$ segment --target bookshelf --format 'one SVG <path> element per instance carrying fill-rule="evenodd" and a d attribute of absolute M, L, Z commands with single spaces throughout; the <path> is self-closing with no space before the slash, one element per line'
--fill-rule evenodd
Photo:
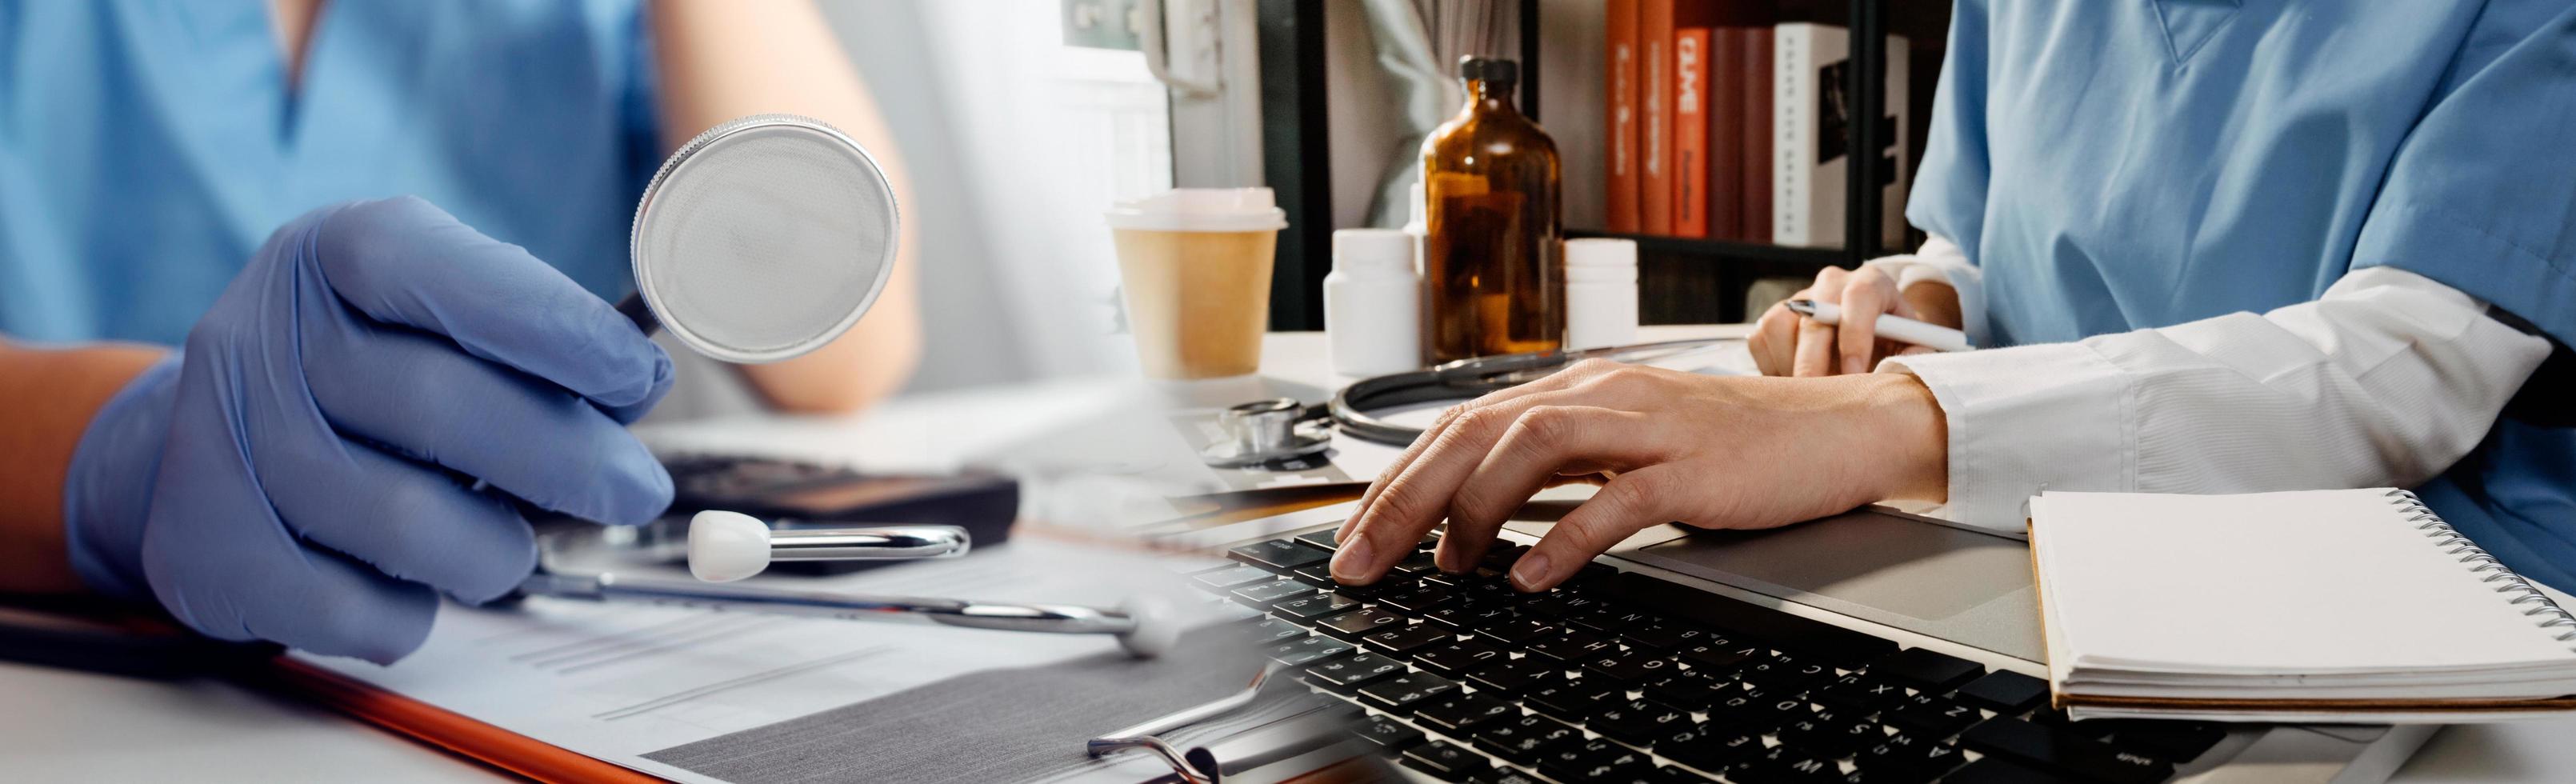
<path fill-rule="evenodd" d="M 1274 272 L 1272 329 L 1321 329 L 1320 282 L 1329 269 L 1331 157 L 1326 122 L 1332 109 L 1323 60 L 1324 0 L 1256 0 L 1261 25 L 1265 177 L 1288 211 L 1291 228 L 1283 234 Z M 1641 319 L 1648 324 L 1744 321 L 1745 292 L 1757 281 L 1770 277 L 1809 278 L 1826 266 L 1852 266 L 1887 252 L 1878 230 L 1883 212 L 1878 155 L 1854 155 L 1846 169 L 1845 235 L 1840 247 L 1822 248 L 1607 232 L 1599 226 L 1568 225 L 1567 237 L 1619 237 L 1640 243 Z M 1843 83 L 1853 117 L 1885 116 L 1886 37 L 1893 31 L 1914 41 L 1911 150 L 1905 160 L 1919 164 L 1931 92 L 1949 22 L 1949 4 L 1874 0 L 1726 0 L 1766 4 L 1780 21 L 1816 21 L 1852 30 L 1852 50 Z M 1539 0 L 1498 0 L 1517 8 L 1517 54 L 1525 68 L 1546 63 L 1541 53 L 1551 50 Z M 1850 150 L 1881 150 L 1887 142 L 1880 122 L 1852 123 Z M 1545 124 L 1547 107 L 1539 93 L 1542 78 L 1523 78 L 1520 110 Z M 1602 52 L 1577 50 L 1564 57 L 1601 57 Z M 1573 117 L 1569 122 L 1600 122 L 1594 117 Z"/>
<path fill-rule="evenodd" d="M 1828 266 L 1852 267 L 1886 252 L 1879 229 L 1885 207 L 1879 186 L 1882 162 L 1877 155 L 1851 155 L 1846 170 L 1845 235 L 1840 247 L 1803 247 L 1683 237 L 1608 232 L 1593 227 L 1569 226 L 1566 236 L 1623 238 L 1638 242 L 1640 254 L 1641 319 L 1648 323 L 1738 322 L 1759 314 L 1745 313 L 1745 292 L 1754 282 L 1767 277 L 1807 278 Z M 1830 3 L 1781 0 L 1772 4 L 1782 18 L 1838 23 L 1852 32 L 1851 68 L 1844 69 L 1844 94 L 1850 98 L 1852 117 L 1877 117 L 1885 114 L 1886 40 L 1891 31 L 1885 0 L 1848 0 L 1839 8 Z M 1545 38 L 1537 0 L 1518 0 L 1523 62 L 1538 62 Z M 1880 150 L 1888 143 L 1878 122 L 1855 122 L 1850 125 L 1851 150 Z M 1544 122 L 1534 92 L 1522 96 L 1526 112 Z M 1910 28 L 1921 28 L 1925 21 L 1937 22 L 1936 30 L 1946 30 L 1946 14 L 1939 20 L 1908 19 Z"/>

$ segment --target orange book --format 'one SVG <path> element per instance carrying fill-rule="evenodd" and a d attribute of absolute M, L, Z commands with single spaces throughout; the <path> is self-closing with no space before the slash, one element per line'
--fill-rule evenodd
<path fill-rule="evenodd" d="M 1607 185 L 1604 204 L 1610 232 L 1636 233 L 1642 228 L 1639 115 L 1640 62 L 1636 50 L 1639 16 L 1643 0 L 1610 0 L 1607 4 L 1605 121 Z"/>
<path fill-rule="evenodd" d="M 1675 16 L 1681 0 L 1641 0 L 1638 30 L 1640 81 L 1639 144 L 1642 230 L 1646 234 L 1667 235 L 1673 231 L 1671 115 L 1670 106 L 1673 96 L 1673 59 L 1669 51 L 1677 33 Z"/>
<path fill-rule="evenodd" d="M 1669 176 L 1673 184 L 1673 236 L 1699 238 L 1709 236 L 1710 224 L 1709 112 L 1711 29 L 1702 26 L 1677 30 L 1672 46 L 1674 94 L 1670 104 L 1674 122 L 1670 136 L 1674 150 Z"/>

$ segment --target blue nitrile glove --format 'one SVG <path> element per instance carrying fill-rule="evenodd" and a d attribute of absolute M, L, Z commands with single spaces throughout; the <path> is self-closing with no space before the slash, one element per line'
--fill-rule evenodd
<path fill-rule="evenodd" d="M 536 564 L 532 532 L 507 496 L 582 518 L 616 524 L 646 523 L 669 505 L 670 477 L 623 425 L 642 415 L 670 388 L 671 359 L 614 309 L 520 248 L 485 237 L 423 200 L 402 198 L 324 207 L 277 230 L 192 331 L 182 353 L 144 373 L 101 409 L 76 449 L 64 492 L 71 559 L 83 579 L 98 591 L 138 599 L 149 595 L 190 628 L 226 640 L 268 640 L 311 651 L 390 663 L 423 643 L 442 591 L 470 603 L 509 593 Z"/>

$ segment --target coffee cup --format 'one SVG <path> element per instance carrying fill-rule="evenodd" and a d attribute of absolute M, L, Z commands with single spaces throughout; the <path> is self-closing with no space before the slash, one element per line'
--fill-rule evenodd
<path fill-rule="evenodd" d="M 1129 328 L 1134 337 L 1141 367 L 1146 376 L 1167 379 L 1197 379 L 1246 375 L 1258 371 L 1262 338 L 1267 327 L 1269 294 L 1278 232 L 1286 227 L 1285 216 L 1268 188 L 1176 189 L 1158 195 L 1117 204 L 1105 217 L 1114 235 Z"/>

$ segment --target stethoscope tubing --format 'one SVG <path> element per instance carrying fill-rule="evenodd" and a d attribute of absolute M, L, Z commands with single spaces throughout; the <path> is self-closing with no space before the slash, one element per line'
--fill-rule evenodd
<path fill-rule="evenodd" d="M 1447 400 L 1463 401 L 1542 378 L 1577 362 L 1597 358 L 1633 361 L 1650 361 L 1706 349 L 1737 338 L 1700 338 L 1574 350 L 1555 350 L 1462 359 L 1423 370 L 1370 377 L 1342 387 L 1327 403 L 1314 407 L 1310 416 L 1326 419 L 1343 434 L 1369 442 L 1396 447 L 1409 446 L 1424 430 L 1389 421 L 1368 412 Z"/>

